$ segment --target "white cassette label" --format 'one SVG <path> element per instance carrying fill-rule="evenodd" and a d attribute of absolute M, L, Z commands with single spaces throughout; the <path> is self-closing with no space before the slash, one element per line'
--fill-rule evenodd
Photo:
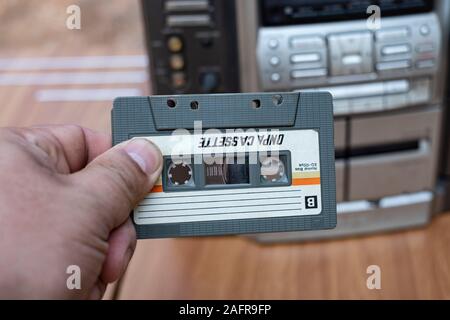
<path fill-rule="evenodd" d="M 317 130 L 246 130 L 219 132 L 209 130 L 202 134 L 189 134 L 189 132 L 168 136 L 150 136 L 146 138 L 158 145 L 164 156 L 170 157 L 176 155 L 202 155 L 206 157 L 213 155 L 247 154 L 251 153 L 260 154 L 289 151 L 290 157 L 289 162 L 290 166 L 283 169 L 289 177 L 289 182 L 285 185 L 270 185 L 271 177 L 261 174 L 269 183 L 263 186 L 255 186 L 250 184 L 246 187 L 207 188 L 191 190 L 185 189 L 179 192 L 173 190 L 164 192 L 162 180 L 164 175 L 142 202 L 134 209 L 134 220 L 136 224 L 160 224 L 186 222 L 297 216 L 316 215 L 321 213 L 322 209 L 320 174 L 319 136 Z M 192 180 L 191 168 L 186 174 L 190 174 L 186 181 L 195 186 L 196 181 Z"/>

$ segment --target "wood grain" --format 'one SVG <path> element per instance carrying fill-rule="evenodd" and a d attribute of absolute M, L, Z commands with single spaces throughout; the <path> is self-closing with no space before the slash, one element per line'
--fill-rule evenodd
<path fill-rule="evenodd" d="M 140 5 L 138 0 L 125 1 L 117 0 L 99 0 L 95 1 L 83 0 L 74 1 L 64 0 L 60 1 L 46 0 L 17 0 L 13 1 L 0 2 L 0 29 L 9 31 L 0 33 L 0 58 L 85 56 L 112 55 L 145 55 L 144 35 L 142 31 Z M 35 98 L 35 93 L 40 89 L 105 88 L 136 87 L 148 93 L 149 84 L 143 83 L 134 85 L 121 83 L 113 85 L 70 85 L 0 86 L 0 101 L 1 105 L 0 126 L 27 126 L 39 124 L 54 124 L 75 123 L 104 132 L 110 132 L 110 117 L 111 101 L 97 102 L 38 102 Z M 68 30 L 64 24 L 67 18 L 66 7 L 75 3 L 81 7 L 81 30 Z M 110 69 L 96 70 L 50 70 L 54 72 L 107 71 L 119 71 L 112 65 Z M 13 73 L 22 73 L 33 72 L 48 73 L 49 70 L 28 71 L 22 70 Z M 0 78 L 9 72 L 0 72 Z M 120 69 L 126 71 L 131 69 Z"/>
<path fill-rule="evenodd" d="M 321 242 L 262 245 L 242 237 L 150 240 L 139 241 L 136 253 L 120 286 L 119 299 L 420 299 L 450 299 L 450 215 L 438 216 L 428 228 L 364 237 Z M 378 265 L 381 269 L 381 290 L 369 290 L 366 285 L 367 276 L 366 270 L 369 265 Z"/>

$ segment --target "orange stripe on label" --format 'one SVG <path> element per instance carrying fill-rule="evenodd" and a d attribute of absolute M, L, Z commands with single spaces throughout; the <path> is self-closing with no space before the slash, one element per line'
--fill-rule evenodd
<path fill-rule="evenodd" d="M 151 192 L 162 192 L 163 190 L 162 185 L 155 185 L 151 190 Z"/>
<path fill-rule="evenodd" d="M 315 177 L 317 178 L 296 178 L 292 179 L 292 185 L 319 185 L 320 183 L 320 177 Z"/>
<path fill-rule="evenodd" d="M 315 177 L 317 178 L 296 178 L 292 179 L 292 185 L 296 186 L 301 185 L 319 185 L 320 183 L 320 177 Z M 162 192 L 163 190 L 162 185 L 156 185 L 152 188 L 151 192 Z"/>

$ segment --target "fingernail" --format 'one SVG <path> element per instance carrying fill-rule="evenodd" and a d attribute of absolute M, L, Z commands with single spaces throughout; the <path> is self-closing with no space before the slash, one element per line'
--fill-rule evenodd
<path fill-rule="evenodd" d="M 162 156 L 160 151 L 153 143 L 146 139 L 138 138 L 130 141 L 126 144 L 124 148 L 127 153 L 136 163 L 146 174 L 150 175 L 159 169 L 160 165 L 162 161 Z"/>

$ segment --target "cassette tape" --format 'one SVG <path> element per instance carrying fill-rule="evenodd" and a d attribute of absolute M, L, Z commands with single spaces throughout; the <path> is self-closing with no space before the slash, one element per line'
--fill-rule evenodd
<path fill-rule="evenodd" d="M 295 92 L 289 93 L 261 93 L 185 95 L 137 97 L 123 97 L 115 99 L 112 112 L 112 131 L 114 145 L 137 137 L 149 139 L 159 147 L 163 155 L 163 170 L 160 178 L 151 191 L 131 214 L 139 239 L 165 237 L 196 236 L 326 229 L 334 228 L 336 223 L 335 175 L 333 133 L 333 108 L 331 95 L 326 92 Z"/>

